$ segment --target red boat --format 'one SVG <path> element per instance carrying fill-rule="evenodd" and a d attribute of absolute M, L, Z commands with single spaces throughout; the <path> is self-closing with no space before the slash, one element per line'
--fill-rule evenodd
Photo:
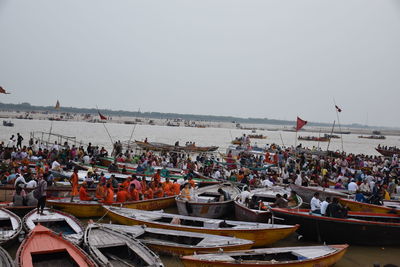
<path fill-rule="evenodd" d="M 16 262 L 17 266 L 29 267 L 38 265 L 43 266 L 80 266 L 82 267 L 97 266 L 95 262 L 81 249 L 45 227 L 39 224 L 32 230 L 21 244 L 16 255 Z"/>

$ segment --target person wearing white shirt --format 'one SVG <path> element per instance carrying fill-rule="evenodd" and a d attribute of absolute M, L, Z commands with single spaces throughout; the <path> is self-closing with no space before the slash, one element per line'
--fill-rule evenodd
<path fill-rule="evenodd" d="M 247 198 L 248 199 L 249 199 L 251 195 L 250 191 L 249 193 L 249 189 L 247 186 L 246 189 L 243 191 L 242 191 L 240 195 L 241 203 L 245 203 Z"/>
<path fill-rule="evenodd" d="M 273 182 L 272 182 L 267 178 L 265 178 L 261 183 L 263 187 L 271 187 L 273 186 Z"/>
<path fill-rule="evenodd" d="M 303 185 L 302 184 L 302 178 L 300 174 L 297 174 L 297 178 L 296 178 L 294 183 L 299 186 Z"/>
<path fill-rule="evenodd" d="M 31 180 L 26 184 L 26 188 L 36 188 L 37 187 L 37 183 L 36 180 L 33 179 Z"/>
<path fill-rule="evenodd" d="M 15 179 L 14 186 L 18 185 L 16 184 L 23 182 L 21 183 L 26 184 L 26 180 L 25 179 L 22 175 L 18 174 L 16 176 L 17 178 Z"/>
<path fill-rule="evenodd" d="M 362 193 L 369 193 L 371 192 L 371 188 L 370 188 L 369 184 L 368 184 L 366 179 L 364 179 L 362 184 L 361 184 L 359 188 Z"/>
<path fill-rule="evenodd" d="M 326 211 L 327 208 L 330 202 L 330 197 L 327 197 L 326 200 L 324 200 L 321 204 L 320 208 L 322 216 L 323 215 L 325 215 Z"/>
<path fill-rule="evenodd" d="M 358 186 L 354 181 L 354 179 L 352 179 L 350 183 L 348 185 L 348 191 L 354 193 L 358 190 Z"/>
<path fill-rule="evenodd" d="M 51 169 L 54 170 L 59 171 L 61 166 L 60 163 L 58 163 L 55 159 L 52 164 Z"/>
<path fill-rule="evenodd" d="M 319 194 L 320 193 L 316 192 L 311 200 L 310 205 L 311 205 L 311 209 L 312 213 L 315 213 L 320 214 L 321 212 L 321 201 L 319 199 Z"/>
<path fill-rule="evenodd" d="M 89 155 L 85 154 L 82 159 L 84 164 L 90 164 L 90 159 Z"/>

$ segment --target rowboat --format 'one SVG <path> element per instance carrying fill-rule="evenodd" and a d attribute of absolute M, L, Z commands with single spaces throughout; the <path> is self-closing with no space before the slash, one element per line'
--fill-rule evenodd
<path fill-rule="evenodd" d="M 13 267 L 15 266 L 14 262 L 8 252 L 1 247 L 0 248 L 0 266 L 5 267 Z"/>
<path fill-rule="evenodd" d="M 0 209 L 0 245 L 4 246 L 9 244 L 17 238 L 22 229 L 22 223 L 20 218 L 15 214 L 5 209 Z"/>
<path fill-rule="evenodd" d="M 86 201 L 76 200 L 72 203 L 69 198 L 63 198 L 59 199 L 47 200 L 47 205 L 53 208 L 55 208 L 71 214 L 77 217 L 82 218 L 101 217 L 105 212 L 102 206 L 103 203 L 96 201 Z M 169 197 L 157 198 L 153 199 L 134 201 L 130 201 L 122 203 L 117 203 L 111 204 L 114 206 L 118 206 L 135 209 L 146 210 L 155 210 L 164 209 L 175 206 L 175 199 L 174 195 Z"/>
<path fill-rule="evenodd" d="M 253 222 L 266 222 L 271 218 L 271 213 L 269 209 L 265 210 L 259 209 L 259 201 L 262 201 L 265 206 L 267 207 L 276 201 L 276 194 L 281 194 L 282 196 L 285 194 L 290 195 L 290 191 L 282 187 L 272 187 L 270 188 L 263 188 L 252 190 L 250 197 L 251 199 L 248 204 L 242 201 L 239 196 L 236 197 L 234 202 L 235 208 L 235 216 L 237 220 Z M 301 197 L 297 196 L 298 200 L 296 204 L 290 205 L 289 209 L 290 208 L 299 208 L 303 202 Z"/>
<path fill-rule="evenodd" d="M 366 136 L 360 135 L 362 136 L 358 136 L 358 138 L 367 139 L 376 139 L 381 140 L 386 139 L 386 137 L 382 135 L 374 135 Z"/>
<path fill-rule="evenodd" d="M 323 137 L 307 136 L 300 136 L 299 135 L 298 140 L 309 141 L 327 142 L 331 139 L 327 137 Z"/>
<path fill-rule="evenodd" d="M 38 223 L 44 226 L 58 234 L 62 234 L 63 237 L 74 244 L 79 245 L 82 241 L 84 232 L 84 228 L 78 219 L 71 215 L 62 212 L 57 210 L 47 208 L 43 210 L 43 215 L 37 213 L 36 210 L 33 210 L 26 215 L 23 219 L 23 225 L 24 229 L 28 232 L 32 231 Z"/>
<path fill-rule="evenodd" d="M 391 157 L 396 154 L 399 155 L 400 155 L 400 149 L 389 149 L 391 150 L 379 148 L 375 148 L 375 150 L 381 154 L 386 157 Z"/>
<path fill-rule="evenodd" d="M 304 203 L 310 203 L 311 200 L 314 195 L 314 193 L 318 192 L 319 194 L 319 198 L 321 199 L 325 199 L 328 197 L 335 197 L 346 198 L 350 195 L 339 191 L 332 189 L 320 187 L 315 187 L 309 186 L 307 187 L 301 186 L 294 184 L 290 184 L 290 188 L 297 193 L 297 195 L 301 197 L 302 198 Z"/>
<path fill-rule="evenodd" d="M 82 250 L 80 248 L 52 231 L 41 225 L 37 225 L 27 236 L 18 249 L 16 256 L 16 264 L 23 267 L 27 266 L 73 266 L 88 267 L 97 266 L 95 262 Z"/>
<path fill-rule="evenodd" d="M 248 137 L 252 139 L 265 139 L 268 137 L 261 134 L 249 134 Z"/>
<path fill-rule="evenodd" d="M 155 267 L 159 266 L 162 267 L 163 265 L 159 257 L 156 255 L 140 242 L 120 232 L 94 224 L 89 224 L 85 232 L 84 239 L 84 246 L 99 266 L 150 266 Z"/>
<path fill-rule="evenodd" d="M 332 266 L 343 257 L 349 245 L 329 245 L 327 246 L 306 246 L 296 247 L 266 248 L 242 251 L 213 254 L 205 254 L 180 257 L 185 267 L 211 266 L 215 267 L 238 266 L 242 267 L 269 266 L 303 267 Z"/>
<path fill-rule="evenodd" d="M 127 234 L 132 238 L 140 241 L 153 250 L 163 254 L 176 255 L 190 255 L 195 253 L 223 251 L 231 251 L 245 249 L 249 249 L 253 246 L 253 241 L 232 237 L 220 236 L 201 233 L 197 233 L 157 228 L 150 228 L 143 226 L 130 226 L 110 224 L 105 224 L 104 227 L 110 227 L 111 229 L 123 232 Z"/>
<path fill-rule="evenodd" d="M 351 211 L 368 212 L 372 213 L 395 214 L 400 214 L 400 209 L 396 208 L 371 204 L 359 202 L 353 200 L 341 198 L 339 198 L 339 203 L 346 207 Z"/>
<path fill-rule="evenodd" d="M 400 241 L 399 237 L 400 233 L 400 223 L 393 222 L 377 221 L 376 218 L 369 218 L 365 213 L 363 219 L 353 218 L 353 214 L 349 212 L 348 218 L 337 218 L 329 217 L 313 214 L 308 210 L 293 210 L 276 208 L 272 208 L 273 215 L 282 219 L 278 221 L 287 224 L 300 224 L 300 228 L 296 231 L 305 238 L 314 241 L 332 243 L 341 243 L 345 242 L 350 244 L 371 245 L 399 245 Z M 391 215 L 386 216 L 383 214 L 379 214 L 379 218 L 393 219 Z M 357 213 L 355 215 L 361 216 L 363 214 Z"/>
<path fill-rule="evenodd" d="M 149 227 L 193 232 L 202 233 L 225 236 L 230 236 L 253 241 L 255 246 L 266 246 L 284 238 L 295 232 L 299 226 L 258 223 L 203 218 L 164 213 L 160 211 L 145 211 L 109 206 L 103 206 L 107 211 L 107 216 L 116 222 L 126 225 L 145 225 Z M 180 222 L 174 223 L 171 222 Z"/>
<path fill-rule="evenodd" d="M 0 204 L 0 208 L 3 208 L 8 210 L 14 213 L 20 217 L 22 217 L 26 215 L 27 213 L 36 208 L 36 206 L 15 206 L 14 207 L 13 202 L 1 202 Z"/>
<path fill-rule="evenodd" d="M 217 150 L 219 148 L 216 146 L 211 146 L 201 147 L 193 145 L 182 146 L 176 145 L 171 145 L 162 143 L 150 142 L 135 141 L 136 145 L 143 149 L 147 150 L 158 151 L 164 151 L 168 152 L 173 151 L 180 152 L 184 151 L 185 152 L 212 152 Z"/>
<path fill-rule="evenodd" d="M 228 183 L 220 184 L 208 186 L 197 189 L 196 193 L 197 195 L 193 200 L 189 201 L 182 199 L 177 195 L 176 200 L 179 214 L 183 215 L 187 215 L 199 217 L 212 218 L 219 218 L 223 217 L 233 211 L 233 200 L 239 193 L 240 195 L 240 190 L 232 184 Z M 231 195 L 231 199 L 219 201 L 220 194 L 217 192 L 220 188 Z"/>

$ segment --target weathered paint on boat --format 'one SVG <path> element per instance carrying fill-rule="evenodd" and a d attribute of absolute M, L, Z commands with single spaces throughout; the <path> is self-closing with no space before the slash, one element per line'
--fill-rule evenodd
<path fill-rule="evenodd" d="M 376 205 L 365 203 L 363 203 L 347 199 L 341 198 L 340 197 L 339 202 L 339 203 L 346 207 L 351 211 L 367 212 L 389 214 L 387 213 L 394 214 L 400 214 L 400 210 L 399 209 L 383 206 Z"/>

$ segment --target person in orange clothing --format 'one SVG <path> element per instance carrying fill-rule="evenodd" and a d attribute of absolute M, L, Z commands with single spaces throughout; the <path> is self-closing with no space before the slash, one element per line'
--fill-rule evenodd
<path fill-rule="evenodd" d="M 108 183 L 106 187 L 107 188 L 105 198 L 103 202 L 103 203 L 110 204 L 114 202 L 114 192 L 112 188 L 110 183 Z"/>
<path fill-rule="evenodd" d="M 96 188 L 96 193 L 95 195 L 98 200 L 99 201 L 103 200 L 105 197 L 105 184 L 99 182 Z"/>
<path fill-rule="evenodd" d="M 79 169 L 75 168 L 72 175 L 71 174 L 70 182 L 72 187 L 71 196 L 71 202 L 73 202 L 73 198 L 79 194 L 78 189 L 78 170 Z"/>
<path fill-rule="evenodd" d="M 91 201 L 92 199 L 93 198 L 89 196 L 86 190 L 87 186 L 86 182 L 84 182 L 80 188 L 79 192 L 79 196 L 81 201 Z"/>
<path fill-rule="evenodd" d="M 154 197 L 155 198 L 160 198 L 164 197 L 164 191 L 160 182 L 156 188 L 155 186 Z"/>
<path fill-rule="evenodd" d="M 166 178 L 166 180 L 163 184 L 163 189 L 166 196 L 173 196 L 174 194 L 172 188 L 172 182 L 170 182 L 169 178 Z"/>
<path fill-rule="evenodd" d="M 130 186 L 129 191 L 129 200 L 132 201 L 139 201 L 139 193 L 134 183 L 133 182 Z"/>
<path fill-rule="evenodd" d="M 180 184 L 175 181 L 174 182 L 172 185 L 172 191 L 174 194 L 175 195 L 179 195 L 180 193 Z"/>
<path fill-rule="evenodd" d="M 160 175 L 161 170 L 159 168 L 155 174 L 154 174 L 152 178 L 152 182 L 153 182 L 156 188 L 158 188 L 159 183 L 160 185 L 161 177 L 161 173 Z"/>
<path fill-rule="evenodd" d="M 149 199 L 153 199 L 154 197 L 154 190 L 153 192 L 154 187 L 154 185 L 153 187 L 150 183 L 146 186 L 146 190 L 143 195 L 144 195 L 144 198 L 145 200 Z"/>
<path fill-rule="evenodd" d="M 132 180 L 131 177 L 128 177 L 121 185 L 126 189 L 130 188 L 129 187 L 129 183 L 130 184 Z"/>
<path fill-rule="evenodd" d="M 139 179 L 139 181 L 141 185 L 141 192 L 143 195 L 146 190 L 147 190 L 148 186 L 147 182 L 145 178 L 146 177 L 141 177 L 143 178 Z"/>
<path fill-rule="evenodd" d="M 184 187 L 181 191 L 180 193 L 180 197 L 181 199 L 190 201 L 191 199 L 191 194 L 190 185 L 189 183 L 185 183 Z"/>
<path fill-rule="evenodd" d="M 118 193 L 117 191 L 116 202 L 121 202 L 119 203 L 126 202 L 128 200 L 129 196 L 128 192 L 127 191 L 123 185 L 122 184 L 119 188 L 119 189 Z"/>
<path fill-rule="evenodd" d="M 188 182 L 191 186 L 191 188 L 195 188 L 195 180 L 194 182 L 193 177 L 189 177 L 188 180 Z"/>

